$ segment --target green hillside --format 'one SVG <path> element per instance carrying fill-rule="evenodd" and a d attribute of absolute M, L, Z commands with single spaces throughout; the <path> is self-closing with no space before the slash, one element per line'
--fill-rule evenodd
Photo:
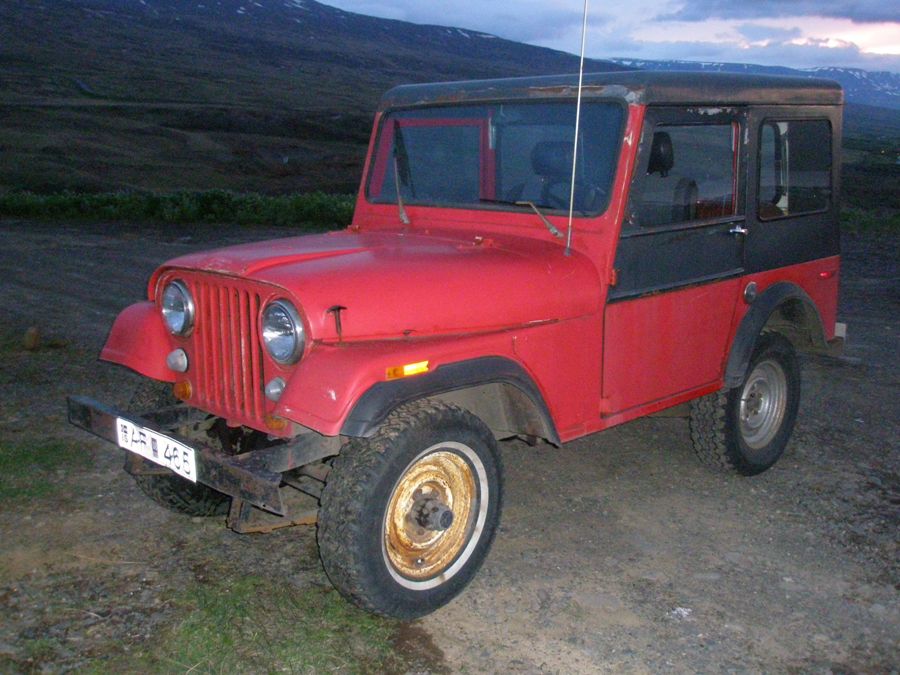
<path fill-rule="evenodd" d="M 0 53 L 0 188 L 53 192 L 65 189 L 77 191 L 215 189 L 277 193 L 314 190 L 355 191 L 377 100 L 386 89 L 403 82 L 480 78 L 570 71 L 578 66 L 574 56 L 456 29 L 416 25 L 353 14 L 308 0 L 264 0 L 260 3 L 224 0 L 204 4 L 172 0 L 44 0 L 24 3 L 0 3 L 0 26 L 4 27 Z M 592 69 L 622 69 L 610 63 L 593 62 Z"/>

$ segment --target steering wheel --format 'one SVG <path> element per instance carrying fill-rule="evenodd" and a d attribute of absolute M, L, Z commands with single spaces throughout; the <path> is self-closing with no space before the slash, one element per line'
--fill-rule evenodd
<path fill-rule="evenodd" d="M 576 181 L 574 202 L 576 206 L 575 211 L 594 212 L 598 206 L 603 203 L 604 195 L 603 191 L 595 185 L 580 181 Z M 560 180 L 547 184 L 544 188 L 541 202 L 555 209 L 568 209 L 571 183 L 567 180 Z"/>

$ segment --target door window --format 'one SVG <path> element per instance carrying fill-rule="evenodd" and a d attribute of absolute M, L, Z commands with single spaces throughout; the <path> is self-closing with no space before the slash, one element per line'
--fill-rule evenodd
<path fill-rule="evenodd" d="M 637 181 L 631 200 L 633 219 L 638 226 L 651 227 L 731 216 L 737 214 L 737 157 L 738 125 L 734 123 L 701 125 L 658 125 L 654 130 L 651 147 L 641 180 Z"/>

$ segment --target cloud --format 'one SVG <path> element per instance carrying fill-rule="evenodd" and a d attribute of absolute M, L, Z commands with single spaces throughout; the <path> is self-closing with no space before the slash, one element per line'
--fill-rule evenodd
<path fill-rule="evenodd" d="M 857 23 L 883 23 L 900 22 L 900 14 L 895 3 L 883 0 L 856 0 L 852 2 L 845 0 L 690 0 L 674 12 L 656 17 L 661 20 L 695 21 L 700 22 L 713 18 L 734 19 L 741 19 L 810 16 L 817 16 L 848 19 Z"/>
<path fill-rule="evenodd" d="M 798 27 L 785 28 L 773 27 L 768 25 L 752 24 L 747 24 L 737 25 L 735 28 L 739 34 L 743 36 L 753 43 L 781 43 L 792 39 L 801 37 L 803 31 Z"/>
<path fill-rule="evenodd" d="M 504 12 L 498 12 L 489 18 L 485 17 L 477 28 L 486 32 L 497 34 L 504 38 L 529 43 L 544 39 L 566 38 L 574 33 L 580 33 L 583 17 L 581 12 L 549 7 L 544 3 L 532 10 L 524 12 L 515 12 L 510 9 Z M 604 19 L 599 16 L 591 16 L 591 23 L 600 25 Z"/>
<path fill-rule="evenodd" d="M 794 67 L 843 66 L 900 72 L 900 23 L 876 23 L 887 18 L 900 19 L 889 0 L 690 0 L 628 0 L 615 5 L 592 3 L 589 15 L 588 56 L 599 59 L 612 57 L 747 62 Z M 493 34 L 505 38 L 574 53 L 579 52 L 583 0 L 505 0 L 498 2 L 459 0 L 323 0 L 327 3 L 349 11 L 419 23 L 451 26 Z"/>
<path fill-rule="evenodd" d="M 862 52 L 856 45 L 844 44 L 838 46 L 822 41 L 810 40 L 799 43 L 785 42 L 762 45 L 752 44 L 739 48 L 727 43 L 676 41 L 664 43 L 654 42 L 633 42 L 630 49 L 618 53 L 590 54 L 595 58 L 621 57 L 654 60 L 679 60 L 724 63 L 750 63 L 759 65 L 782 66 L 797 68 L 826 67 L 853 67 L 871 71 L 900 72 L 900 56 L 869 54 Z"/>

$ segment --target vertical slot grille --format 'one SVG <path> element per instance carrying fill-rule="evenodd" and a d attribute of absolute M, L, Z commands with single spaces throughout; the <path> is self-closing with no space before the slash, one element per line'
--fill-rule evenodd
<path fill-rule="evenodd" d="M 197 314 L 193 365 L 195 389 L 194 400 L 196 405 L 228 419 L 259 426 L 265 414 L 262 386 L 261 348 L 256 325 L 260 302 L 259 294 L 217 279 L 199 277 L 192 280 Z"/>

